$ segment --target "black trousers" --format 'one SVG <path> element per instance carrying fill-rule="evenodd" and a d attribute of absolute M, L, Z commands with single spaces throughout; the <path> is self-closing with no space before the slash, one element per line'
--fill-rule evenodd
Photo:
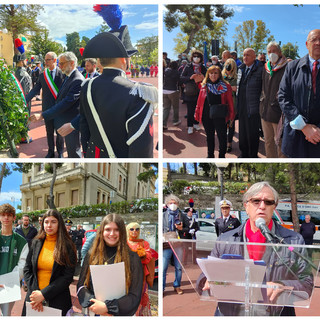
<path fill-rule="evenodd" d="M 259 113 L 255 115 L 251 115 L 248 118 L 246 107 L 241 110 L 241 114 L 239 114 L 239 146 L 241 153 L 242 158 L 258 158 L 259 140 L 259 134 L 260 122 L 261 122 Z"/>
<path fill-rule="evenodd" d="M 197 122 L 194 118 L 195 111 L 197 102 L 197 100 L 193 100 L 189 101 L 186 101 L 187 107 L 187 126 L 189 127 L 193 127 L 194 124 L 198 124 L 200 122 Z"/>
<path fill-rule="evenodd" d="M 59 134 L 57 132 L 54 128 L 54 120 L 45 120 L 46 133 L 47 137 L 48 150 L 48 154 L 52 154 L 50 155 L 54 156 L 55 143 L 54 142 L 54 131 L 56 131 L 56 147 L 58 154 L 63 154 L 64 146 L 64 141 L 63 137 Z"/>
<path fill-rule="evenodd" d="M 219 143 L 219 158 L 225 158 L 227 147 L 227 127 L 226 122 L 224 118 L 210 119 L 209 116 L 209 109 L 205 103 L 202 118 L 203 125 L 206 133 L 207 138 L 208 158 L 214 158 L 215 142 L 215 132 L 217 132 L 218 139 Z"/>

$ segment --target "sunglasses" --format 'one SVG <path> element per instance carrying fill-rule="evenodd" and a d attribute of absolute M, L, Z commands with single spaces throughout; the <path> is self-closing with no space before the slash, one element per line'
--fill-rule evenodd
<path fill-rule="evenodd" d="M 139 231 L 141 229 L 139 228 L 130 228 L 130 231 Z"/>
<path fill-rule="evenodd" d="M 275 200 L 259 199 L 251 199 L 247 201 L 249 202 L 255 206 L 259 206 L 262 201 L 263 201 L 266 206 L 270 206 L 275 205 Z"/>

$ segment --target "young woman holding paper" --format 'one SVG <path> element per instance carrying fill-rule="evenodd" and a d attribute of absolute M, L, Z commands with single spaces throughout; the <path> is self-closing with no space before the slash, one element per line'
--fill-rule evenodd
<path fill-rule="evenodd" d="M 42 224 L 39 233 L 33 241 L 29 252 L 24 270 L 24 277 L 27 284 L 28 290 L 25 302 L 30 302 L 32 309 L 43 312 L 43 305 L 62 310 L 62 315 L 65 316 L 67 312 L 72 306 L 71 297 L 69 287 L 72 282 L 77 260 L 76 249 L 70 237 L 67 232 L 62 216 L 57 210 L 50 209 L 44 214 Z M 24 305 L 22 315 L 26 315 L 26 305 Z"/>
<path fill-rule="evenodd" d="M 141 298 L 143 281 L 143 268 L 139 256 L 130 250 L 127 244 L 126 228 L 123 220 L 118 214 L 108 214 L 102 221 L 96 237 L 91 248 L 85 258 L 80 275 L 77 288 L 77 293 L 79 301 L 83 308 L 87 308 L 96 314 L 102 315 L 131 316 L 135 314 L 139 306 Z M 94 290 L 91 277 L 90 265 L 100 265 L 120 263 L 124 261 L 125 271 L 125 286 L 126 294 L 118 299 L 102 301 L 95 299 Z"/>

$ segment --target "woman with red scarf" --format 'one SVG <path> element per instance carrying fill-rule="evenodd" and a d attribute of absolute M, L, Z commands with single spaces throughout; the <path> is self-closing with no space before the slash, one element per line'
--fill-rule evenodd
<path fill-rule="evenodd" d="M 206 75 L 203 81 L 198 99 L 194 117 L 196 121 L 202 122 L 205 129 L 207 138 L 208 158 L 214 158 L 215 140 L 215 132 L 217 132 L 219 143 L 219 158 L 224 158 L 227 151 L 227 123 L 230 119 L 232 125 L 235 116 L 234 111 L 234 107 L 232 95 L 232 89 L 229 83 L 223 79 L 221 69 L 217 66 L 211 66 L 207 71 Z M 214 107 L 225 108 L 226 113 L 222 115 L 212 113 L 212 108 Z"/>
<path fill-rule="evenodd" d="M 266 291 L 268 303 L 266 305 L 260 304 L 253 306 L 253 315 L 268 316 L 272 315 L 289 316 L 295 316 L 295 312 L 294 308 L 290 306 L 280 307 L 276 305 L 269 305 L 276 302 L 279 295 L 283 290 L 284 286 L 292 287 L 294 291 L 301 292 L 306 296 L 310 297 L 314 286 L 312 272 L 308 263 L 301 256 L 306 256 L 306 249 L 298 249 L 300 256 L 289 248 L 283 248 L 279 255 L 277 251 L 263 245 L 256 245 L 255 243 L 267 243 L 266 239 L 254 222 L 258 219 L 263 219 L 267 227 L 275 237 L 281 238 L 284 244 L 300 245 L 304 245 L 303 237 L 299 234 L 280 225 L 274 220 L 272 220 L 274 210 L 278 204 L 279 196 L 276 190 L 267 182 L 264 181 L 253 184 L 244 195 L 243 202 L 249 218 L 246 222 L 237 228 L 221 235 L 218 239 L 221 243 L 216 243 L 211 253 L 212 256 L 219 258 L 224 254 L 235 255 L 239 255 L 246 259 L 251 259 L 258 261 L 266 266 L 265 277 L 266 284 L 270 286 Z M 217 316 L 244 316 L 244 304 L 229 303 L 219 302 L 215 314 Z M 198 280 L 198 291 L 208 290 L 210 285 L 203 274 Z M 228 241 L 229 245 L 224 242 Z"/>

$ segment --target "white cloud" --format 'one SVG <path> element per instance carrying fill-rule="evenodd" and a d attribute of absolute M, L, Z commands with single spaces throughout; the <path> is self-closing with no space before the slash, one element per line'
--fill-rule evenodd
<path fill-rule="evenodd" d="M 158 12 L 153 12 L 151 13 L 147 13 L 143 15 L 144 18 L 149 17 L 158 17 Z"/>
<path fill-rule="evenodd" d="M 40 22 L 47 27 L 49 31 L 50 37 L 54 38 L 60 38 L 65 37 L 66 33 L 79 32 L 94 29 L 100 26 L 103 20 L 92 10 L 92 6 L 83 6 L 61 5 L 45 5 L 44 8 L 45 10 L 41 12 L 38 18 L 39 22 Z"/>
<path fill-rule="evenodd" d="M 158 27 L 158 22 L 156 21 L 152 21 L 148 22 L 143 22 L 134 26 L 135 29 L 144 30 L 142 29 L 148 30 L 153 29 L 157 29 Z"/>
<path fill-rule="evenodd" d="M 11 191 L 7 192 L 1 192 L 0 195 L 0 202 L 3 203 L 7 202 L 11 203 L 13 200 L 14 197 L 15 201 L 16 202 L 20 201 L 21 197 L 22 197 L 21 192 Z"/>
<path fill-rule="evenodd" d="M 227 8 L 232 9 L 236 12 L 239 13 L 243 12 L 245 10 L 249 10 L 249 8 L 243 6 L 233 5 L 226 5 Z"/>

